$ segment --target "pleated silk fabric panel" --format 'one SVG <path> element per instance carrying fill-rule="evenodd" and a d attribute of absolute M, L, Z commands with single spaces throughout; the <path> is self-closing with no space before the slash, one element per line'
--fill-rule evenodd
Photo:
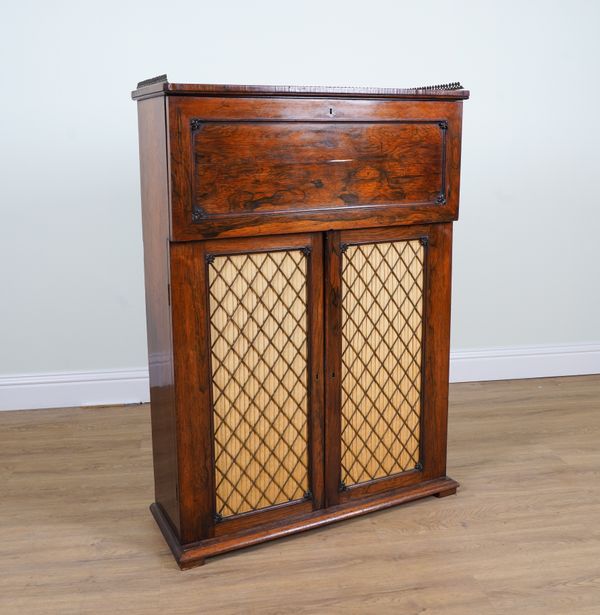
<path fill-rule="evenodd" d="M 343 254 L 342 275 L 342 481 L 348 486 L 414 469 L 419 461 L 424 269 L 425 248 L 419 240 L 349 245 Z"/>
<path fill-rule="evenodd" d="M 235 255 L 216 256 L 209 266 L 209 294 L 216 492 L 216 511 L 222 518 L 303 498 L 308 489 L 307 410 L 307 258 L 300 249 Z"/>

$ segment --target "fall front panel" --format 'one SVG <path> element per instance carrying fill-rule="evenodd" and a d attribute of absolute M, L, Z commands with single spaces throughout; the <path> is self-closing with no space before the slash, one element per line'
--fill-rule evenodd
<path fill-rule="evenodd" d="M 323 209 L 365 205 L 412 203 L 442 204 L 445 200 L 446 123 L 438 121 L 354 122 L 205 122 L 199 120 L 192 123 L 192 138 L 194 158 L 193 194 L 198 219 L 247 213 L 290 212 L 300 209 Z"/>
<path fill-rule="evenodd" d="M 304 499 L 309 491 L 309 435 L 307 275 L 308 251 L 296 248 L 251 253 L 214 255 L 209 258 L 208 273 L 214 446 L 216 513 L 219 519 Z"/>

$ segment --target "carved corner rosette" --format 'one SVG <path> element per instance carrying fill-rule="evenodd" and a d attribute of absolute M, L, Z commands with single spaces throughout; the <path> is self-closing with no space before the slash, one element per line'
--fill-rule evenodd
<path fill-rule="evenodd" d="M 440 192 L 435 201 L 437 205 L 442 205 L 446 204 L 446 196 L 444 192 Z"/>
<path fill-rule="evenodd" d="M 206 218 L 207 216 L 206 212 L 200 207 L 196 205 L 194 205 L 192 209 L 192 215 L 191 213 L 192 223 L 196 223 L 200 222 Z"/>
<path fill-rule="evenodd" d="M 190 120 L 190 127 L 192 132 L 198 131 L 202 126 L 203 125 L 203 121 L 199 119 L 195 118 L 194 118 Z"/>

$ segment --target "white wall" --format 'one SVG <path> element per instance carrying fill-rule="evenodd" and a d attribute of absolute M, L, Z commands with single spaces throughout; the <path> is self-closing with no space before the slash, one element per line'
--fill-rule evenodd
<path fill-rule="evenodd" d="M 0 39 L 2 64 L 0 199 L 0 396 L 4 383 L 5 406 L 132 401 L 145 396 L 145 338 L 136 109 L 128 94 L 137 81 L 166 71 L 171 81 L 245 83 L 405 86 L 461 80 L 473 93 L 465 108 L 461 218 L 456 226 L 452 344 L 456 360 L 454 379 L 600 371 L 600 261 L 596 253 L 600 219 L 600 124 L 597 113 L 600 90 L 600 3 L 591 1 L 547 2 L 424 1 L 230 2 L 169 1 L 37 2 L 22 0 L 3 6 Z M 58 374 L 73 385 L 72 396 L 42 387 Z M 506 352 L 539 359 L 534 370 L 506 358 Z M 81 383 L 98 381 L 114 384 L 81 393 Z M 539 356 L 561 356 L 550 365 Z M 37 383 L 39 400 L 27 396 Z M 503 354 L 502 370 L 494 357 Z"/>

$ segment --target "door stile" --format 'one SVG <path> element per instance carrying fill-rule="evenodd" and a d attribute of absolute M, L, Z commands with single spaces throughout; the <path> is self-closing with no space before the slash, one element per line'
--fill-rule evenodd
<path fill-rule="evenodd" d="M 340 379 L 341 369 L 342 332 L 341 327 L 342 318 L 341 305 L 341 266 L 340 231 L 332 231 L 325 234 L 325 269 L 324 273 L 325 287 L 325 366 L 326 374 L 325 397 L 325 478 L 326 506 L 332 506 L 338 504 L 340 500 L 341 474 L 341 416 L 340 412 L 341 402 L 341 383 Z"/>

